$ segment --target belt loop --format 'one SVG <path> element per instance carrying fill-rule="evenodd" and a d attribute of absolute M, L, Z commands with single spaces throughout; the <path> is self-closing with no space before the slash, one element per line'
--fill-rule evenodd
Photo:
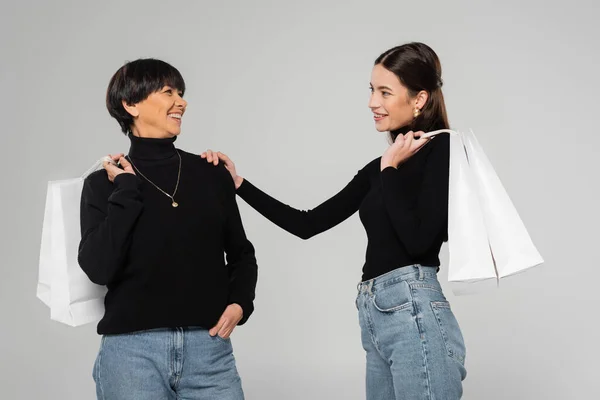
<path fill-rule="evenodd" d="M 370 280 L 368 284 L 368 294 L 370 295 L 374 294 L 372 292 L 373 280 Z"/>
<path fill-rule="evenodd" d="M 421 281 L 425 280 L 424 279 L 424 274 L 422 266 L 419 263 L 417 266 L 419 270 L 419 278 L 417 278 Z"/>

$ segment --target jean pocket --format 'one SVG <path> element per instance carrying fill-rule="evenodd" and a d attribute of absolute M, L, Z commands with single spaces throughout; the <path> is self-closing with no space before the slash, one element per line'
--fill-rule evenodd
<path fill-rule="evenodd" d="M 449 356 L 455 359 L 463 365 L 465 362 L 466 350 L 464 340 L 458 322 L 447 301 L 435 301 L 431 303 L 431 307 L 435 316 Z"/>
<path fill-rule="evenodd" d="M 399 281 L 397 282 L 377 290 L 376 291 L 373 297 L 373 303 L 375 308 L 379 311 L 385 313 L 399 312 L 405 310 L 412 310 L 412 305 L 413 305 L 410 287 L 406 281 Z"/>
<path fill-rule="evenodd" d="M 216 338 L 221 341 L 226 343 L 230 343 L 231 340 L 230 337 L 226 338 L 221 337 L 218 333 L 217 335 L 215 335 Z"/>

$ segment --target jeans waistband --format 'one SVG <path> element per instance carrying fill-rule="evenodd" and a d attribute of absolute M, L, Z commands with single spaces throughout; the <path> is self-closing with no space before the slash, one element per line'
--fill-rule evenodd
<path fill-rule="evenodd" d="M 415 264 L 407 266 L 401 267 L 369 280 L 360 282 L 357 286 L 357 290 L 360 292 L 365 292 L 372 293 L 378 289 L 400 281 L 407 280 L 416 273 L 418 276 L 418 280 L 423 280 L 427 276 L 436 276 L 438 268 L 437 266 L 423 266 L 419 264 Z"/>

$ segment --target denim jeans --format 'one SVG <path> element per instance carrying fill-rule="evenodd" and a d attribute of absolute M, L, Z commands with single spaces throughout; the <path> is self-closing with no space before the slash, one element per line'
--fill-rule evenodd
<path fill-rule="evenodd" d="M 217 336 L 212 338 L 206 329 L 196 328 L 175 328 L 171 329 L 155 329 L 125 334 L 107 335 L 102 336 L 100 349 L 94 366 L 93 375 L 96 385 L 97 399 L 102 400 L 214 400 L 243 400 L 244 396 L 233 353 L 231 341 Z"/>
<path fill-rule="evenodd" d="M 437 268 L 413 265 L 400 268 L 368 281 L 361 282 L 358 286 L 357 304 L 363 347 L 366 352 L 366 378 L 367 400 L 456 400 L 462 397 L 462 382 L 467 375 L 464 365 L 466 353 L 464 341 L 457 321 L 437 279 Z"/>

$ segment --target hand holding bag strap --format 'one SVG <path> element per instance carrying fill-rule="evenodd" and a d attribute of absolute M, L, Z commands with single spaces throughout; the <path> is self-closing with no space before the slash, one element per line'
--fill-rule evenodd
<path fill-rule="evenodd" d="M 112 161 L 108 156 L 104 156 L 95 162 L 85 173 L 81 175 L 81 178 L 84 179 L 92 173 L 100 169 L 105 161 Z"/>
<path fill-rule="evenodd" d="M 443 133 L 447 133 L 453 135 L 458 135 L 459 133 L 453 130 L 447 129 L 440 129 L 442 130 L 438 130 L 426 133 L 420 137 L 423 138 L 432 138 L 438 135 Z"/>

